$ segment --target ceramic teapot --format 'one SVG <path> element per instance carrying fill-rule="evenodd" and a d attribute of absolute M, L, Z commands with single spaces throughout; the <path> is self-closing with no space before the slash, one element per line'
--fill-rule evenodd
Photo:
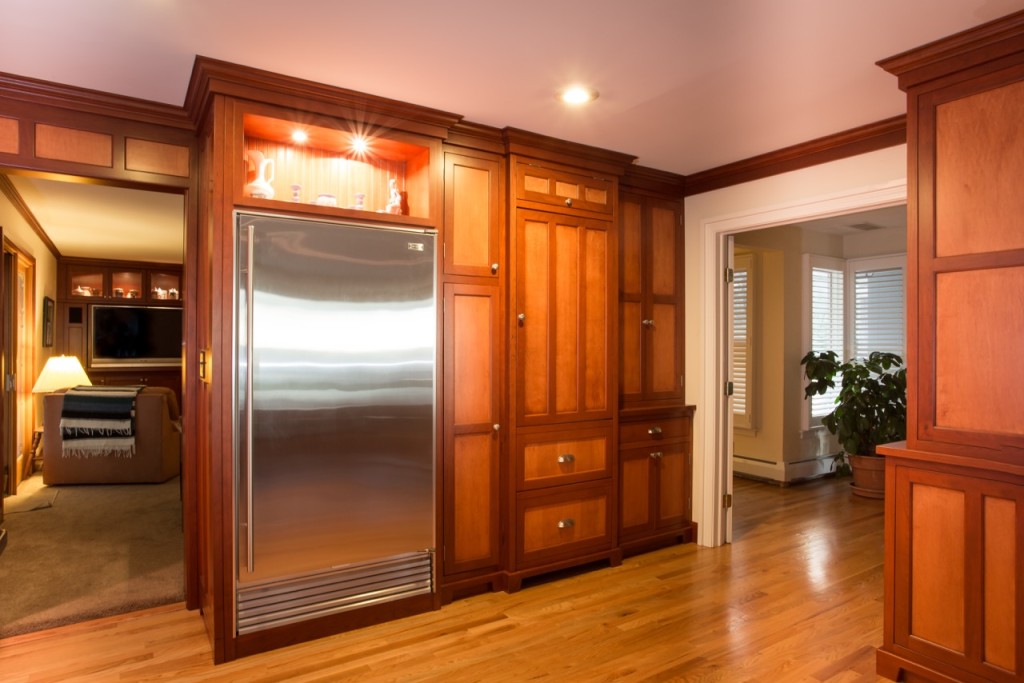
<path fill-rule="evenodd" d="M 254 150 L 246 151 L 245 158 L 247 165 L 247 172 L 250 168 L 255 170 L 255 178 L 245 186 L 244 191 L 246 195 L 255 198 L 272 199 L 274 195 L 274 190 L 271 184 L 275 175 L 275 164 L 273 159 L 265 158 L 261 152 Z"/>

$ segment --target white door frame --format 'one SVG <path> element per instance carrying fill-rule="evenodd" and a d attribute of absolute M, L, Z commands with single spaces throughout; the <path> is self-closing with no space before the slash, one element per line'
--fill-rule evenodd
<path fill-rule="evenodd" d="M 702 502 L 698 540 L 700 545 L 714 546 L 732 542 L 732 515 L 723 505 L 723 495 L 732 492 L 731 470 L 729 457 L 728 400 L 724 390 L 727 379 L 731 342 L 727 334 L 728 291 L 724 279 L 724 271 L 728 263 L 728 236 L 738 233 L 902 204 L 907 201 L 907 185 L 905 179 L 884 185 L 867 187 L 779 206 L 767 207 L 737 215 L 701 220 L 700 232 L 703 244 L 704 279 L 703 332 L 706 357 L 703 367 L 703 393 L 700 404 L 710 419 L 699 443 L 695 444 L 697 452 L 705 455 L 697 484 L 704 494 L 694 498 Z"/>

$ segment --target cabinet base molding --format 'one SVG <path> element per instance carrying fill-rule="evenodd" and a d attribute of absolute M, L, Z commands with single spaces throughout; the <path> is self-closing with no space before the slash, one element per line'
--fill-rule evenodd
<path fill-rule="evenodd" d="M 506 591 L 506 574 L 499 572 L 452 580 L 442 580 L 442 584 L 439 590 L 442 605 L 449 604 L 454 601 L 485 593 L 502 591 Z"/>
<path fill-rule="evenodd" d="M 646 536 L 641 539 L 631 540 L 625 539 L 620 541 L 620 547 L 623 552 L 623 556 L 627 557 L 652 551 L 669 546 L 694 542 L 697 535 L 697 523 L 691 522 L 684 527 L 666 531 L 654 536 Z"/>
<path fill-rule="evenodd" d="M 614 548 L 612 550 L 576 556 L 571 559 L 559 562 L 554 562 L 540 566 L 515 572 L 507 572 L 505 592 L 512 593 L 519 591 L 522 587 L 523 580 L 544 574 L 594 563 L 607 561 L 610 567 L 620 566 L 623 558 L 622 548 Z"/>
<path fill-rule="evenodd" d="M 981 683 L 986 680 L 958 671 L 956 677 L 950 676 L 922 664 L 918 661 L 913 661 L 881 648 L 876 651 L 876 673 L 881 676 L 894 681 L 902 681 L 906 683 L 955 683 L 976 682 Z"/>

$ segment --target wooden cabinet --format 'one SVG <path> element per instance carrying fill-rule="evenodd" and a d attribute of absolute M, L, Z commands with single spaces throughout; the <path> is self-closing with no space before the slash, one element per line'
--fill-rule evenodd
<path fill-rule="evenodd" d="M 178 264 L 166 264 L 65 258 L 60 261 L 58 269 L 58 296 L 63 301 L 74 302 L 113 301 L 136 305 L 141 304 L 180 305 L 182 298 L 182 267 Z"/>
<path fill-rule="evenodd" d="M 1015 352 L 1024 323 L 1024 231 L 1021 226 L 1024 197 L 1019 190 L 1024 161 L 1020 122 L 1024 117 L 1024 13 L 1018 13 L 880 62 L 881 66 L 897 76 L 908 97 L 908 365 L 909 369 L 907 442 L 879 449 L 887 455 L 884 643 L 878 653 L 878 672 L 894 680 L 1017 681 L 1024 675 L 1024 573 L 1021 559 L 1024 432 L 1024 356 Z"/>
<path fill-rule="evenodd" d="M 615 242 L 609 222 L 556 213 L 521 210 L 517 212 L 515 289 L 512 304 L 515 315 L 516 373 L 516 401 L 517 425 L 522 426 L 610 418 L 614 410 L 614 309 L 613 259 Z"/>
<path fill-rule="evenodd" d="M 620 308 L 619 393 L 621 407 L 669 405 L 683 401 L 683 288 L 681 202 L 632 193 L 623 193 L 620 198 L 619 301 Z"/>
<path fill-rule="evenodd" d="M 514 199 L 510 224 L 510 291 L 508 319 L 510 325 L 513 439 L 510 490 L 511 509 L 508 590 L 516 590 L 526 577 L 601 559 L 616 564 L 622 559 L 617 543 L 618 469 L 616 447 L 618 243 L 616 225 L 618 178 L 625 170 L 624 158 L 592 155 L 593 150 L 562 145 L 555 151 L 544 146 L 551 141 L 506 132 L 510 154 L 511 195 Z"/>
<path fill-rule="evenodd" d="M 99 385 L 144 385 L 161 386 L 173 389 L 181 406 L 182 376 L 181 362 L 183 331 L 181 320 L 182 290 L 182 269 L 180 265 L 144 262 L 64 258 L 58 262 L 58 296 L 55 325 L 57 351 L 80 359 L 91 381 Z M 145 325 L 147 332 L 139 336 L 145 349 L 121 353 L 116 339 L 105 340 L 112 348 L 96 349 L 102 335 L 98 320 L 134 329 L 137 325 Z M 163 338 L 172 331 L 176 338 Z"/>
<path fill-rule="evenodd" d="M 443 555 L 440 585 L 443 602 L 461 595 L 504 586 L 502 532 L 508 505 L 505 489 L 504 445 L 505 441 L 504 360 L 506 351 L 503 301 L 505 217 L 504 174 L 500 156 L 486 151 L 462 146 L 445 150 L 441 272 L 443 295 L 442 439 L 443 445 L 442 475 Z"/>
<path fill-rule="evenodd" d="M 497 279 L 503 255 L 502 242 L 504 235 L 502 166 L 499 158 L 491 155 L 471 156 L 465 153 L 446 152 L 445 156 L 443 272 L 447 275 L 465 275 Z"/>
<path fill-rule="evenodd" d="M 444 574 L 450 576 L 473 570 L 496 569 L 500 561 L 500 516 L 502 505 L 500 486 L 501 464 L 500 370 L 501 364 L 500 304 L 497 287 L 484 285 L 446 284 L 444 288 L 444 357 L 443 362 L 444 410 Z"/>
<path fill-rule="evenodd" d="M 620 544 L 627 552 L 667 542 L 688 542 L 693 540 L 696 529 L 691 521 L 692 481 L 692 408 L 663 412 L 660 416 L 650 415 L 629 421 L 620 422 L 619 530 Z"/>
<path fill-rule="evenodd" d="M 891 613 L 887 614 L 887 640 L 879 659 L 879 672 L 894 678 L 904 672 L 918 673 L 917 667 L 900 662 L 904 659 L 945 675 L 958 671 L 957 680 L 1019 681 L 1021 655 L 1020 626 L 1022 620 L 1020 577 L 1024 507 L 1024 469 L 1018 466 L 999 474 L 981 475 L 934 462 L 929 453 L 895 450 L 887 454 L 888 508 L 895 508 L 891 523 L 894 537 L 904 539 L 887 559 L 891 570 Z"/>
<path fill-rule="evenodd" d="M 516 164 L 516 198 L 520 205 L 536 204 L 554 208 L 601 214 L 609 216 L 613 214 L 616 183 L 610 179 L 527 161 L 522 161 Z"/>

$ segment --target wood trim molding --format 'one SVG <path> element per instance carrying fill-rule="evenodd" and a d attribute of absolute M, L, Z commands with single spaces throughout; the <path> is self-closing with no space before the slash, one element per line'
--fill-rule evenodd
<path fill-rule="evenodd" d="M 31 210 L 24 201 L 17 189 L 7 176 L 0 175 L 0 191 L 11 203 L 18 212 L 26 221 L 33 231 L 46 246 L 55 259 L 60 259 L 61 255 L 58 249 L 49 237 Z"/>
<path fill-rule="evenodd" d="M 628 166 L 625 174 L 620 180 L 620 189 L 631 191 L 649 192 L 664 197 L 682 198 L 685 191 L 686 177 L 681 175 L 670 172 L 637 165 Z"/>
<path fill-rule="evenodd" d="M 0 92 L 4 97 L 37 105 L 44 105 L 73 111 L 77 113 L 86 112 L 103 116 L 194 131 L 193 124 L 182 107 L 41 80 L 0 72 Z"/>
<path fill-rule="evenodd" d="M 879 61 L 877 65 L 898 78 L 900 88 L 905 91 L 933 79 L 1005 57 L 1020 52 L 1020 38 L 1024 30 L 1024 10 L 1009 15 Z"/>
<path fill-rule="evenodd" d="M 690 196 L 730 186 L 882 149 L 906 143 L 906 115 L 899 115 L 894 117 L 841 132 L 686 176 L 685 196 Z"/>
<path fill-rule="evenodd" d="M 565 164 L 575 165 L 621 177 L 635 161 L 635 156 L 563 140 L 515 128 L 507 127 L 503 129 L 507 153 Z"/>
<path fill-rule="evenodd" d="M 263 102 L 340 118 L 386 126 L 444 139 L 449 129 L 461 120 L 461 115 L 381 97 L 197 55 L 195 60 L 185 101 L 185 110 L 196 125 L 203 121 L 213 96 L 220 95 Z"/>

